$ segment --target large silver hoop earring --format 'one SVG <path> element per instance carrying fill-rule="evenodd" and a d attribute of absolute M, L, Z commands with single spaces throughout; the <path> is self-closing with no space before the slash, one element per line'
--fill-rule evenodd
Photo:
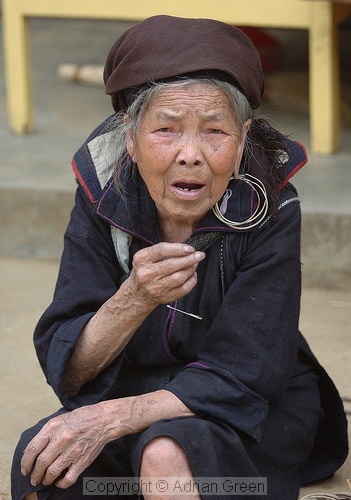
<path fill-rule="evenodd" d="M 249 174 L 240 174 L 238 178 L 249 185 L 254 192 L 257 198 L 256 203 L 257 203 L 256 208 L 250 217 L 243 221 L 232 221 L 223 216 L 218 204 L 217 202 L 212 209 L 217 218 L 228 226 L 237 230 L 248 230 L 258 225 L 266 218 L 268 211 L 268 200 L 266 188 L 262 182 L 257 178 Z"/>

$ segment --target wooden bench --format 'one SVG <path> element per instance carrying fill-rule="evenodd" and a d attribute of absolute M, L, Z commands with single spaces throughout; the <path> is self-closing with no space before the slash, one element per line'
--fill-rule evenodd
<path fill-rule="evenodd" d="M 167 0 L 102 0 L 98 2 L 94 0 L 2 0 L 4 41 L 5 71 L 8 110 L 10 127 L 17 134 L 25 134 L 33 131 L 33 118 L 30 69 L 28 19 L 32 17 L 103 19 L 138 21 L 155 14 L 165 14 L 186 17 L 197 17 L 214 18 L 235 25 L 274 28 L 307 29 L 309 33 L 310 121 L 311 149 L 314 153 L 331 154 L 339 148 L 340 113 L 340 89 L 337 29 L 340 22 L 351 13 L 351 0 L 248 0 L 244 1 L 226 0 Z"/>

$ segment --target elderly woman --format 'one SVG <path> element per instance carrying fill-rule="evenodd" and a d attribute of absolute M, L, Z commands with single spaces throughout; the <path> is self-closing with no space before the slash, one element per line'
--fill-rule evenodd
<path fill-rule="evenodd" d="M 259 57 L 251 41 L 238 29 L 216 21 L 155 16 L 129 29 L 112 47 L 105 66 L 105 83 L 116 113 L 95 130 L 74 158 L 73 167 L 79 183 L 75 205 L 65 237 L 65 246 L 53 302 L 39 322 L 35 334 L 35 348 L 48 381 L 62 402 L 63 409 L 24 433 L 15 454 L 13 469 L 13 499 L 51 498 L 74 499 L 103 494 L 103 478 L 141 478 L 141 495 L 145 498 L 218 498 L 224 495 L 235 498 L 245 492 L 245 498 L 296 499 L 301 483 L 331 475 L 344 461 L 347 447 L 345 418 L 337 391 L 310 351 L 298 328 L 300 301 L 300 212 L 297 194 L 288 181 L 306 162 L 304 149 L 252 115 L 260 104 L 264 83 Z M 233 481 L 223 484 L 223 478 L 243 478 L 239 490 Z M 168 478 L 158 492 L 156 478 Z M 120 497 L 130 494 L 123 488 Z M 184 486 L 193 483 L 192 492 Z"/>

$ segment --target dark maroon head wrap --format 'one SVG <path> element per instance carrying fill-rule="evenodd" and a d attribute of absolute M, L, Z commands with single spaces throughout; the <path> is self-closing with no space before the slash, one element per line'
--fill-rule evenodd
<path fill-rule="evenodd" d="M 104 78 L 107 94 L 111 95 L 114 109 L 118 111 L 124 107 L 123 90 L 145 85 L 149 82 L 168 79 L 197 72 L 221 75 L 225 74 L 224 80 L 230 81 L 240 89 L 249 101 L 253 109 L 259 107 L 264 88 L 264 79 L 259 54 L 250 39 L 239 29 L 216 20 L 183 18 L 161 15 L 149 18 L 127 30 L 113 45 L 107 57 L 104 72 Z"/>

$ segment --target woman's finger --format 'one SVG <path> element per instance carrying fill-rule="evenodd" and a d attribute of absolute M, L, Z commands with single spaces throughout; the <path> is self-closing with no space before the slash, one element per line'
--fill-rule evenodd
<path fill-rule="evenodd" d="M 72 462 L 64 476 L 64 477 L 56 481 L 55 485 L 60 488 L 65 489 L 71 486 L 76 482 L 78 478 L 91 463 L 95 460 L 102 450 L 104 446 L 91 445 L 88 451 L 77 458 Z"/>
<path fill-rule="evenodd" d="M 144 249 L 136 253 L 133 259 L 133 269 L 140 273 L 140 279 L 146 282 L 153 279 L 161 279 L 164 277 L 185 269 L 189 269 L 192 271 L 205 256 L 204 252 L 196 252 L 190 247 L 184 246 L 193 250 L 190 252 L 182 252 L 182 244 L 171 244 L 161 243 L 147 249 Z"/>
<path fill-rule="evenodd" d="M 23 475 L 28 475 L 32 469 L 37 459 L 40 454 L 46 447 L 49 442 L 49 436 L 42 437 L 41 433 L 37 434 L 27 446 L 24 452 L 21 462 L 21 471 Z"/>
<path fill-rule="evenodd" d="M 180 257 L 195 253 L 195 250 L 192 246 L 181 243 L 175 243 L 161 242 L 146 248 L 139 251 L 138 254 L 142 255 L 142 259 L 147 262 L 154 263 L 173 257 Z"/>

